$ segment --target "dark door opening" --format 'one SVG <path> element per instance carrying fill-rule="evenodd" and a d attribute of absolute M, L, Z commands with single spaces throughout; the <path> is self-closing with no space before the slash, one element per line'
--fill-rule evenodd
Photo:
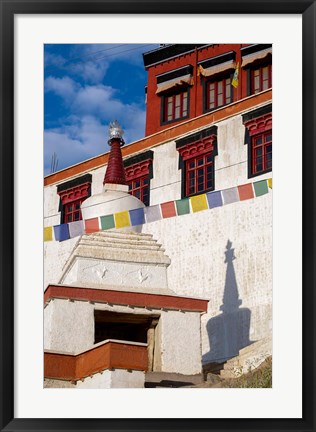
<path fill-rule="evenodd" d="M 97 343 L 109 339 L 113 339 L 143 343 L 148 343 L 148 330 L 153 327 L 153 322 L 157 323 L 158 316 L 139 315 L 137 314 L 119 313 L 107 311 L 103 311 L 95 310 L 94 317 L 95 315 L 95 343 Z"/>

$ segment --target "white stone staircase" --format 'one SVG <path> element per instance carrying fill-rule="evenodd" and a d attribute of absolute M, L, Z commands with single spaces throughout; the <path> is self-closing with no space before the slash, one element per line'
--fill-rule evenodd
<path fill-rule="evenodd" d="M 226 362 L 223 368 L 220 373 L 221 378 L 236 378 L 255 369 L 260 366 L 261 362 L 262 364 L 266 358 L 272 355 L 272 337 L 268 337 L 255 342 L 248 346 L 240 350 L 238 356 L 232 358 Z"/>

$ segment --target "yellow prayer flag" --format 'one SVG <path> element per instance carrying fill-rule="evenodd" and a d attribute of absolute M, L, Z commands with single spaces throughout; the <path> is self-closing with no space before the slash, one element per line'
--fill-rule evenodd
<path fill-rule="evenodd" d="M 271 190 L 272 188 L 272 178 L 269 178 L 268 181 L 268 185 Z"/>
<path fill-rule="evenodd" d="M 129 212 L 127 211 L 122 211 L 124 212 L 119 212 L 114 214 L 115 223 L 115 227 L 118 228 L 127 227 L 125 226 L 130 226 Z"/>
<path fill-rule="evenodd" d="M 197 212 L 199 211 L 208 209 L 208 206 L 206 196 L 205 194 L 201 194 L 203 195 L 199 195 L 191 197 L 190 196 L 191 207 L 193 212 Z"/>
<path fill-rule="evenodd" d="M 239 74 L 239 64 L 238 62 L 234 73 L 234 75 L 232 81 L 232 86 L 235 88 L 237 88 L 239 84 L 238 76 Z"/>
<path fill-rule="evenodd" d="M 52 226 L 48 226 L 50 227 L 44 227 L 44 242 L 48 241 L 52 241 L 53 239 L 53 231 Z"/>

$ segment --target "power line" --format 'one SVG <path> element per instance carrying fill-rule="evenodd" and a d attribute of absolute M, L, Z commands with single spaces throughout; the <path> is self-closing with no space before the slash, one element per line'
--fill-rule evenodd
<path fill-rule="evenodd" d="M 47 73 L 47 70 L 51 71 L 53 70 L 70 68 L 75 66 L 79 63 L 83 63 L 89 61 L 96 61 L 100 60 L 104 58 L 107 58 L 122 54 L 122 53 L 131 52 L 137 50 L 142 49 L 149 46 L 156 45 L 154 44 L 144 44 L 146 45 L 141 45 L 130 49 L 117 52 L 116 53 L 96 58 L 89 59 L 82 62 L 79 62 L 73 65 L 63 66 L 48 67 L 45 72 Z M 107 50 L 113 49 L 118 47 L 108 48 Z M 86 55 L 84 56 L 76 58 L 79 59 L 87 56 Z M 101 50 L 98 52 L 107 51 L 105 50 Z M 65 62 L 69 64 L 69 61 Z M 123 46 L 125 45 L 121 45 L 119 46 Z"/>
<path fill-rule="evenodd" d="M 68 63 L 90 56 L 92 56 L 101 52 L 108 51 L 121 47 L 125 46 L 128 44 L 123 44 L 121 45 L 117 45 L 113 47 L 91 52 L 89 53 L 78 57 L 74 57 L 69 59 L 64 62 L 60 62 L 56 64 L 53 66 L 47 66 L 46 71 L 51 69 L 55 69 L 59 68 L 60 65 L 61 67 Z"/>

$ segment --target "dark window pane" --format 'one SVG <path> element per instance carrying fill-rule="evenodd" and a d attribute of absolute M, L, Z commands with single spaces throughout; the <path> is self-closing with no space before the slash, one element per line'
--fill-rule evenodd
<path fill-rule="evenodd" d="M 143 185 L 148 185 L 149 183 L 149 179 L 147 178 L 145 178 L 143 182 L 145 184 Z"/>
<path fill-rule="evenodd" d="M 262 147 L 259 148 L 255 150 L 256 157 L 262 156 Z"/>
<path fill-rule="evenodd" d="M 193 162 L 189 162 L 189 168 L 194 168 L 195 166 L 195 161 L 191 161 Z"/>
<path fill-rule="evenodd" d="M 72 214 L 68 215 L 67 220 L 67 222 L 72 222 L 72 215 L 70 215 Z"/>
<path fill-rule="evenodd" d="M 202 184 L 198 184 L 198 190 L 199 192 L 204 190 L 204 187 L 203 182 Z"/>
<path fill-rule="evenodd" d="M 138 179 L 135 183 L 135 188 L 139 188 L 140 186 L 140 182 Z"/>
<path fill-rule="evenodd" d="M 213 170 L 213 165 L 208 165 L 207 168 L 207 173 L 211 173 Z"/>
<path fill-rule="evenodd" d="M 210 155 L 209 154 L 206 158 L 207 163 L 208 163 L 212 162 L 212 158 L 214 158 Z"/>
<path fill-rule="evenodd" d="M 255 145 L 261 145 L 262 143 L 262 136 L 261 136 L 255 139 Z"/>
<path fill-rule="evenodd" d="M 268 134 L 266 137 L 266 142 L 271 142 L 272 140 L 272 134 Z"/>
<path fill-rule="evenodd" d="M 138 198 L 140 198 L 140 190 L 136 190 L 135 192 L 135 196 Z"/>
<path fill-rule="evenodd" d="M 198 158 L 197 164 L 198 166 L 203 165 L 203 158 L 199 159 Z"/>
<path fill-rule="evenodd" d="M 74 216 L 74 220 L 77 221 L 80 219 L 80 213 L 78 212 L 76 212 Z"/>
<path fill-rule="evenodd" d="M 212 180 L 211 179 L 209 180 L 208 178 L 207 185 L 207 189 L 211 188 L 212 186 Z"/>
<path fill-rule="evenodd" d="M 203 176 L 204 174 L 204 169 L 198 169 L 198 176 Z"/>

